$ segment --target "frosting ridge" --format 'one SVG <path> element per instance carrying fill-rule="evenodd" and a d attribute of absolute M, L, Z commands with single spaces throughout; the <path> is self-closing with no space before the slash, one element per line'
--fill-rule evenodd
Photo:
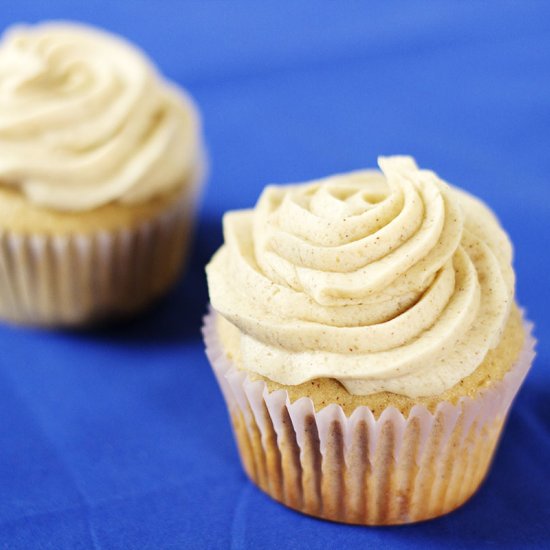
<path fill-rule="evenodd" d="M 60 210 L 85 210 L 95 208 L 112 201 L 127 203 L 143 202 L 159 194 L 173 190 L 197 169 L 200 155 L 199 119 L 196 109 L 185 93 L 162 79 L 144 55 L 127 42 L 108 33 L 75 24 L 49 23 L 29 27 L 17 26 L 7 31 L 0 44 L 0 180 L 3 184 L 16 186 L 35 204 Z"/>
<path fill-rule="evenodd" d="M 351 393 L 362 394 L 390 391 L 412 397 L 439 393 L 459 382 L 480 364 L 488 350 L 497 345 L 506 322 L 514 292 L 511 245 L 492 213 L 480 201 L 446 184 L 431 171 L 419 170 L 411 157 L 379 158 L 381 171 L 363 171 L 339 175 L 304 184 L 266 187 L 254 210 L 231 212 L 224 217 L 224 243 L 207 268 L 211 301 L 214 308 L 240 331 L 240 348 L 243 367 L 283 384 L 294 385 L 316 378 L 337 378 Z"/>

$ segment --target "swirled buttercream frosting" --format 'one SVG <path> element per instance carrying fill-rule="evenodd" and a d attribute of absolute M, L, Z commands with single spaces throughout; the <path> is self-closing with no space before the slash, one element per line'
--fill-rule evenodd
<path fill-rule="evenodd" d="M 145 56 L 127 42 L 105 32 L 78 25 L 49 23 L 30 27 L 20 26 L 8 30 L 0 43 L 0 183 L 18 188 L 34 204 L 60 210 L 89 210 L 114 201 L 126 203 L 144 202 L 160 194 L 171 192 L 184 183 L 195 168 L 200 150 L 199 122 L 195 107 L 185 93 L 161 78 Z"/>
<path fill-rule="evenodd" d="M 254 209 L 229 212 L 224 217 L 224 243 L 207 267 L 210 298 L 214 309 L 239 330 L 241 367 L 284 385 L 295 385 L 317 378 L 337 378 L 351 394 L 364 395 L 387 391 L 413 397 L 439 394 L 458 383 L 478 367 L 489 350 L 498 344 L 513 302 L 514 281 L 511 244 L 493 214 L 482 202 L 442 181 L 434 172 L 419 169 L 410 157 L 379 158 L 380 171 L 359 171 L 297 185 L 267 186 Z"/>

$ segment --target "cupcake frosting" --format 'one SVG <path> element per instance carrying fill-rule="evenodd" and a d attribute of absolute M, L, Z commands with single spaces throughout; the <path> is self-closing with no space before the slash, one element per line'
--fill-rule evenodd
<path fill-rule="evenodd" d="M 419 169 L 410 157 L 379 158 L 381 171 L 363 171 L 340 175 L 304 184 L 266 187 L 254 210 L 233 211 L 224 216 L 224 244 L 207 267 L 210 295 L 213 307 L 239 330 L 241 367 L 287 386 L 318 378 L 338 379 L 352 394 L 367 395 L 385 390 L 413 397 L 438 394 L 458 383 L 480 365 L 489 349 L 498 344 L 513 302 L 514 284 L 511 244 L 490 210 L 477 199 L 445 183 L 432 172 Z"/>
<path fill-rule="evenodd" d="M 128 203 L 144 202 L 157 195 L 171 191 L 183 184 L 196 167 L 200 149 L 197 113 L 190 99 L 182 92 L 162 79 L 142 53 L 126 42 L 109 34 L 83 26 L 64 24 L 43 24 L 32 27 L 15 27 L 7 31 L 0 44 L 0 182 L 20 189 L 30 201 L 40 206 L 72 211 L 92 209 L 113 201 Z"/>

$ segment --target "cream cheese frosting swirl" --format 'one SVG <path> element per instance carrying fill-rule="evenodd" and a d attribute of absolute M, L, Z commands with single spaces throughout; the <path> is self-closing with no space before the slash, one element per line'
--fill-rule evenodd
<path fill-rule="evenodd" d="M 31 27 L 19 26 L 7 31 L 0 44 L 0 183 L 17 187 L 35 204 L 59 210 L 89 210 L 113 201 L 128 203 L 143 202 L 183 185 L 198 167 L 201 149 L 198 115 L 192 102 L 185 93 L 162 79 L 142 53 L 125 41 L 107 33 L 78 25 L 49 23 Z"/>
<path fill-rule="evenodd" d="M 482 202 L 442 181 L 433 172 L 419 169 L 411 157 L 379 158 L 381 171 L 360 171 L 296 185 L 266 187 L 254 209 L 226 213 L 224 220 L 224 244 L 206 267 L 212 306 L 239 330 L 242 367 L 285 385 L 296 385 L 315 378 L 335 378 L 353 394 L 363 395 L 388 391 L 413 397 L 440 394 L 474 371 L 490 349 L 498 344 L 513 302 L 514 280 L 511 243 L 490 210 Z"/>

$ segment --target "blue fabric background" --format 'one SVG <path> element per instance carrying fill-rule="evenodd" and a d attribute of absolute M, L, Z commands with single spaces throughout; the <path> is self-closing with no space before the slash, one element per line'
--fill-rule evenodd
<path fill-rule="evenodd" d="M 45 332 L 0 326 L 0 548 L 58 549 L 163 548 L 323 548 L 346 547 L 408 548 L 548 548 L 550 532 L 550 316 L 549 312 L 550 126 L 550 3 L 544 2 L 199 2 L 120 0 L 114 2 L 32 1 L 2 2 L 0 28 L 14 21 L 64 18 L 88 21 L 126 35 L 150 53 L 167 76 L 188 87 L 202 108 L 212 163 L 211 177 L 204 196 L 194 255 L 185 277 L 171 295 L 142 318 L 112 330 L 85 334 Z M 204 355 L 198 327 L 208 299 L 202 267 L 221 241 L 220 218 L 226 209 L 251 206 L 265 183 L 295 181 L 374 164 L 378 154 L 409 153 L 443 177 L 480 195 L 496 210 L 515 242 L 519 298 L 537 324 L 538 359 L 516 402 L 491 473 L 479 493 L 462 508 L 446 518 L 414 526 L 372 529 L 331 524 L 295 514 L 270 500 L 244 479 L 233 442 L 223 401 Z"/>

